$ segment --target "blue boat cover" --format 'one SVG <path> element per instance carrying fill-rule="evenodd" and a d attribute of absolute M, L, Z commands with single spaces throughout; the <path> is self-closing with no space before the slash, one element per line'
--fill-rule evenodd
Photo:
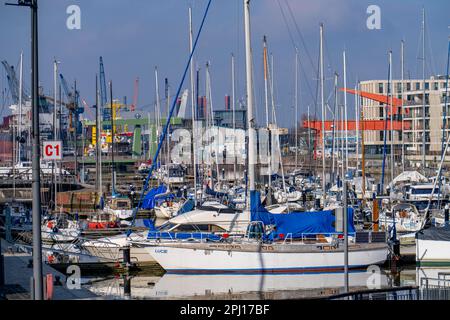
<path fill-rule="evenodd" d="M 150 190 L 145 196 L 143 200 L 140 208 L 143 209 L 150 210 L 148 209 L 153 209 L 155 205 L 155 199 L 158 194 L 161 194 L 166 192 L 167 191 L 167 187 L 165 185 L 161 185 L 157 187 Z"/>
<path fill-rule="evenodd" d="M 206 194 L 211 195 L 218 198 L 223 198 L 228 196 L 228 194 L 224 192 L 221 192 L 215 191 L 208 186 L 206 188 Z"/>
<path fill-rule="evenodd" d="M 308 234 L 325 234 L 336 233 L 335 224 L 335 215 L 334 210 L 330 210 L 311 212 L 293 212 L 285 214 L 273 214 L 268 211 L 261 205 L 259 192 L 253 191 L 251 193 L 251 221 L 260 221 L 264 223 L 264 225 L 274 225 L 275 229 L 272 233 L 272 237 L 277 238 L 281 233 L 285 236 L 292 234 L 292 238 L 299 238 Z M 355 231 L 353 220 L 353 208 L 348 208 L 347 212 L 348 216 L 348 233 L 354 233 Z"/>
<path fill-rule="evenodd" d="M 178 209 L 177 215 L 180 215 L 193 210 L 194 208 L 194 200 L 190 199 L 186 201 L 179 210 Z"/>

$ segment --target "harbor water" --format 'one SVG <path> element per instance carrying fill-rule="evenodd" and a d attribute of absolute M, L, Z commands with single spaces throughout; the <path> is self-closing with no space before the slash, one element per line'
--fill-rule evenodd
<path fill-rule="evenodd" d="M 244 274 L 226 275 L 222 274 L 212 275 L 191 275 L 167 274 L 156 276 L 149 274 L 138 274 L 133 276 L 117 275 L 101 279 L 97 278 L 84 279 L 83 287 L 99 296 L 109 299 L 211 299 L 243 300 L 252 299 L 262 300 L 269 299 L 296 299 L 329 298 L 345 293 L 344 284 L 344 273 L 276 274 L 259 274 L 248 275 Z M 349 277 L 350 292 L 360 292 L 383 289 L 424 287 L 428 278 L 430 287 L 433 280 L 446 274 L 450 275 L 450 268 L 417 268 L 412 266 L 403 268 L 396 273 L 392 273 L 389 269 L 381 269 L 374 267 L 363 270 L 350 272 Z M 441 286 L 446 288 L 445 280 L 441 280 Z"/>

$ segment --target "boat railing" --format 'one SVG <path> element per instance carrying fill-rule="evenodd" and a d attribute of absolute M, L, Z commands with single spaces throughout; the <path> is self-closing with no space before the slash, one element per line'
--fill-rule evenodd
<path fill-rule="evenodd" d="M 335 232 L 331 232 L 329 233 L 302 233 L 300 239 L 302 242 L 309 243 L 330 243 L 330 242 L 326 239 L 331 237 L 331 243 L 335 244 L 337 245 L 339 239 L 343 239 L 343 233 Z M 351 232 L 353 233 L 348 233 L 348 236 L 355 237 L 356 232 Z"/>
<path fill-rule="evenodd" d="M 147 235 L 147 240 L 152 240 L 159 241 L 163 240 L 168 241 L 166 240 L 173 241 L 189 241 L 196 240 L 200 241 L 209 240 L 213 240 L 212 236 L 217 236 L 219 240 L 219 236 L 212 233 L 204 232 L 178 232 L 160 231 L 152 232 Z"/>
<path fill-rule="evenodd" d="M 293 240 L 293 235 L 292 233 L 288 233 L 284 239 L 283 242 L 283 244 L 285 244 L 289 242 L 291 244 Z"/>

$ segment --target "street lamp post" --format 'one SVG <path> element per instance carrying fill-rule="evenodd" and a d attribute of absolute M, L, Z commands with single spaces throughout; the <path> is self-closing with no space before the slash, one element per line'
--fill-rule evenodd
<path fill-rule="evenodd" d="M 37 0 L 18 0 L 18 4 L 6 3 L 6 5 L 31 7 L 31 27 L 32 39 L 31 43 L 32 85 L 32 170 L 32 190 L 33 204 L 32 208 L 33 230 L 33 282 L 32 295 L 35 300 L 43 300 L 43 294 L 42 258 L 41 233 L 41 206 L 40 183 L 40 145 L 39 126 L 38 83 L 39 79 L 38 72 L 38 21 L 37 10 L 38 12 Z"/>

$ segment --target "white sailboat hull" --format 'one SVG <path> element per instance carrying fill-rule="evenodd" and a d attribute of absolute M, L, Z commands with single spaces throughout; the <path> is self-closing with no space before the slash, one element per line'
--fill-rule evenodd
<path fill-rule="evenodd" d="M 425 240 L 421 239 L 416 239 L 416 261 L 421 265 L 446 266 L 450 266 L 450 241 Z"/>
<path fill-rule="evenodd" d="M 262 245 L 257 251 L 245 250 L 245 246 L 237 244 L 203 244 L 199 245 L 191 244 L 180 244 L 174 245 L 162 244 L 158 246 L 147 247 L 147 250 L 164 269 L 170 273 L 288 273 L 323 272 L 341 271 L 344 267 L 344 254 L 342 249 L 334 250 L 305 250 L 299 247 L 300 250 L 277 250 L 278 245 Z M 357 268 L 384 263 L 388 254 L 388 249 L 386 245 L 377 245 L 370 248 L 350 249 L 349 254 L 349 268 Z M 290 245 L 283 245 L 289 249 Z"/>
<path fill-rule="evenodd" d="M 41 233 L 41 237 L 43 242 L 51 242 L 55 243 L 70 242 L 74 241 L 80 236 L 80 232 L 79 230 L 71 229 L 60 229 L 56 232 L 55 232 L 48 230 L 43 230 Z"/>
<path fill-rule="evenodd" d="M 83 248 L 91 255 L 97 257 L 101 261 L 106 261 L 106 262 L 122 260 L 123 255 L 122 250 L 124 247 L 130 245 L 130 241 L 142 241 L 145 237 L 145 232 L 132 233 L 129 238 L 123 234 L 111 237 L 95 240 L 88 241 L 83 244 Z M 149 262 L 154 262 L 154 259 L 144 248 L 131 245 L 130 250 L 130 254 L 131 262 L 139 264 Z"/>

